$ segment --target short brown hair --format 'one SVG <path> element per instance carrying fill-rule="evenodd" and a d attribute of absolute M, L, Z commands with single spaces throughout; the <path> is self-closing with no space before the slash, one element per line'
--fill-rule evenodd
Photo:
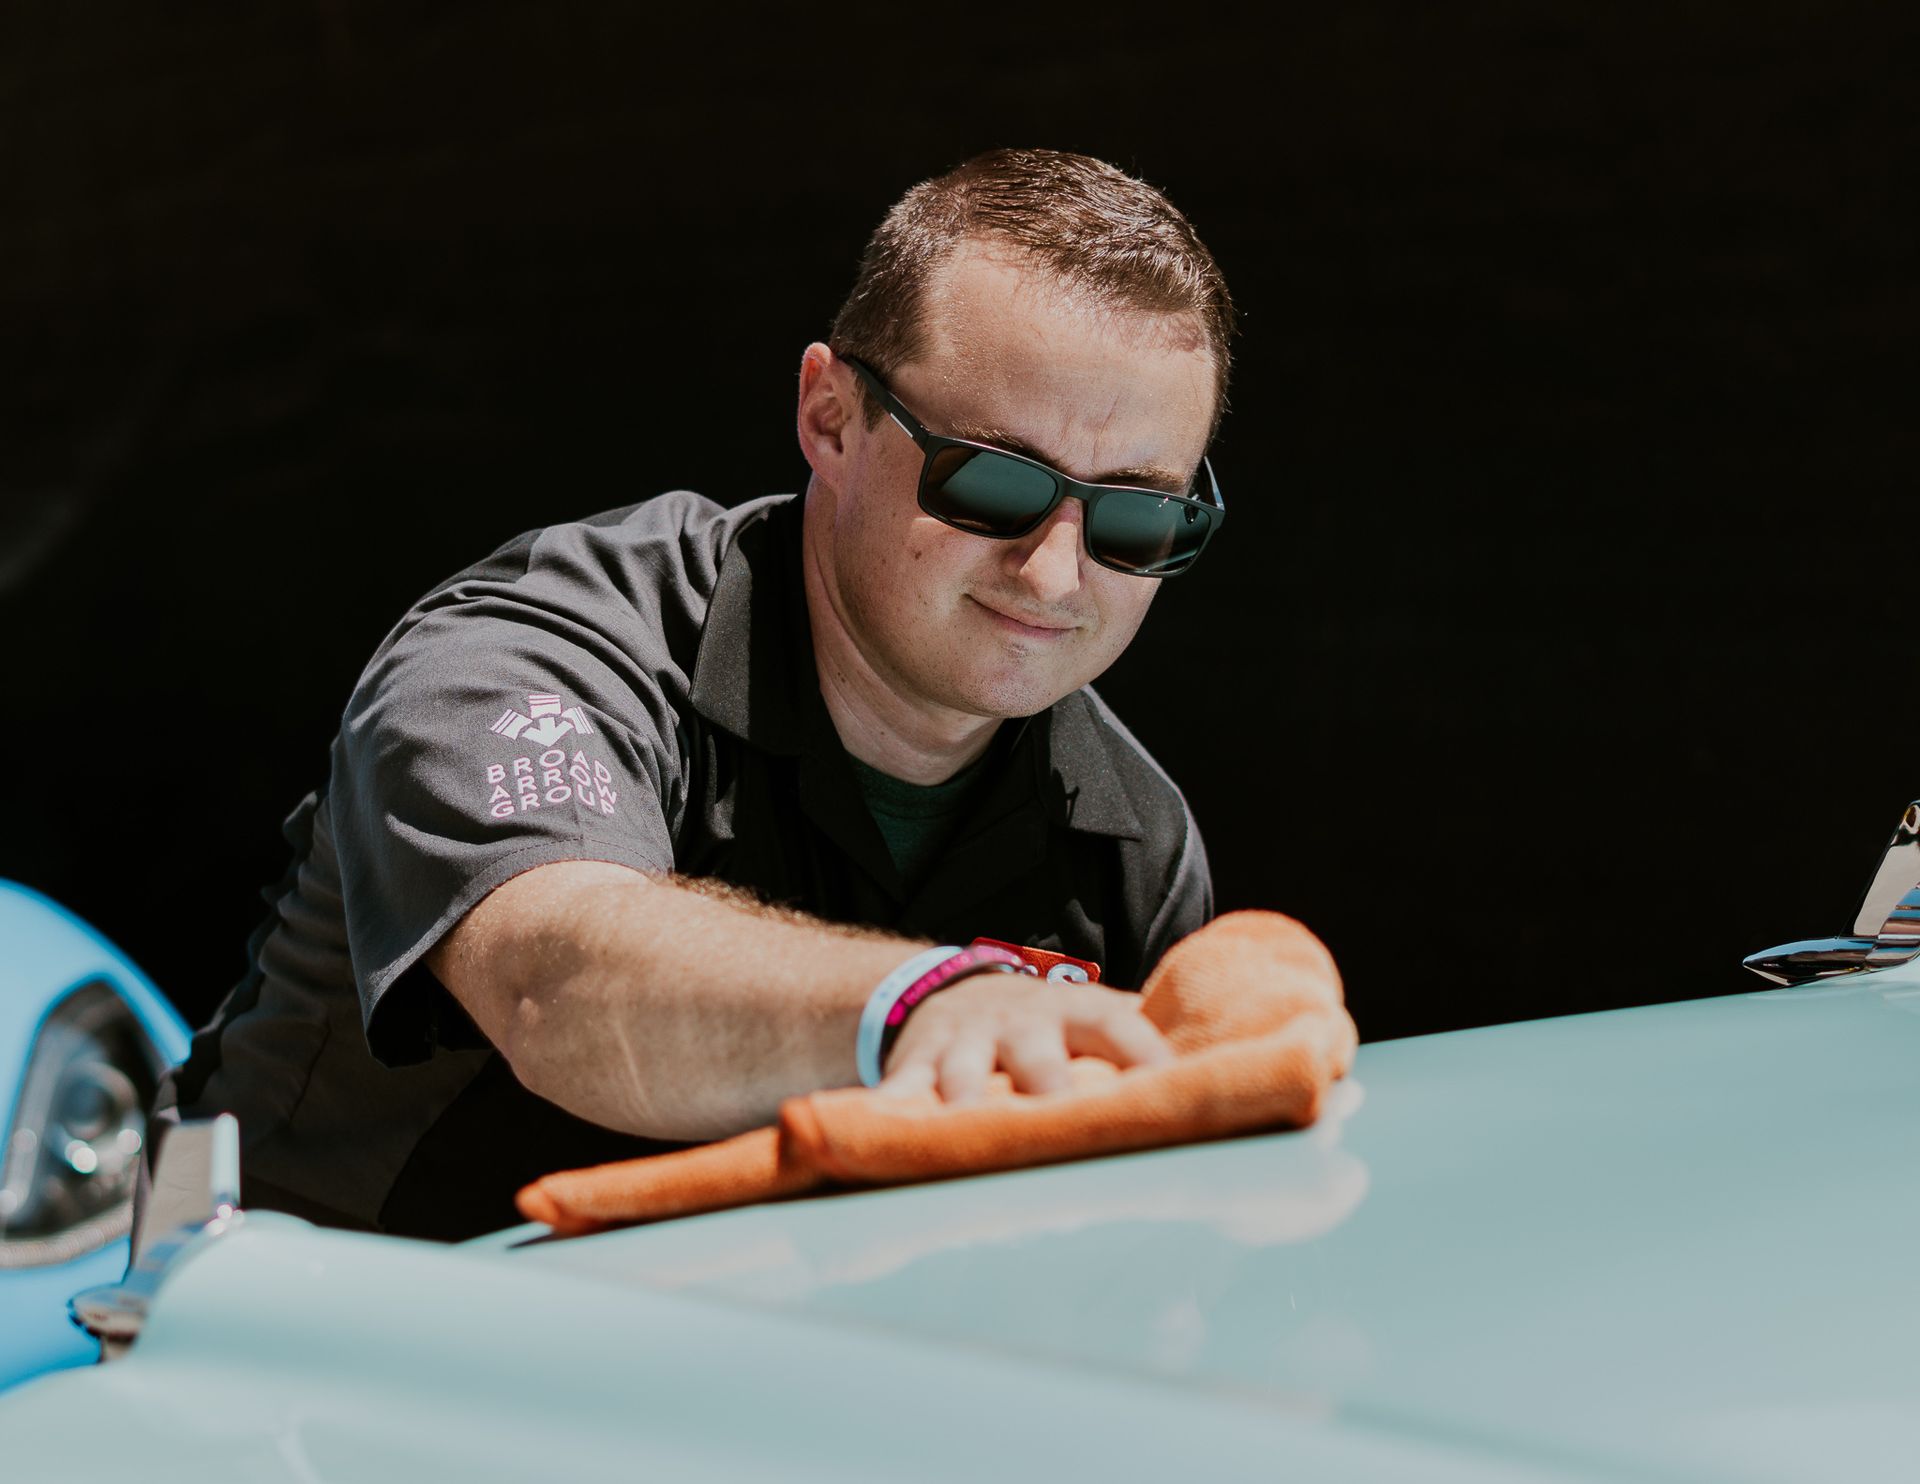
<path fill-rule="evenodd" d="M 854 356 L 884 376 L 925 352 L 924 298 L 931 275 L 960 244 L 970 239 L 1000 238 L 1031 254 L 1042 266 L 1115 308 L 1196 316 L 1215 361 L 1216 391 L 1210 439 L 1225 412 L 1235 314 L 1223 275 L 1190 223 L 1158 190 L 1101 161 L 1083 155 L 1040 149 L 997 149 L 974 157 L 945 174 L 912 187 L 887 213 L 865 248 L 853 288 L 835 318 L 828 342 L 836 354 Z M 861 386 L 868 427 L 877 423 L 882 409 Z"/>

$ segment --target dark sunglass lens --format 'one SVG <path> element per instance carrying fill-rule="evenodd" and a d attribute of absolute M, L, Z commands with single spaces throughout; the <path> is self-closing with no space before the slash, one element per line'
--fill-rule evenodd
<path fill-rule="evenodd" d="M 991 536 L 1018 536 L 1031 528 L 1052 503 L 1055 486 L 1051 476 L 1036 467 L 991 451 L 949 445 L 936 450 L 927 471 L 922 494 L 922 506 L 939 518 L 960 528 Z"/>
<path fill-rule="evenodd" d="M 1087 533 L 1089 550 L 1104 561 L 1140 574 L 1169 574 L 1181 570 L 1198 555 L 1212 524 L 1211 514 L 1202 507 L 1146 493 L 1125 492 L 1105 495 L 1090 514 Z"/>

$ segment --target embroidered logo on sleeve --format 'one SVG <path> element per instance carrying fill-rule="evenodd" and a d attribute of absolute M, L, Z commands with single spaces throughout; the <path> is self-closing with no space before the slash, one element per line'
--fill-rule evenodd
<path fill-rule="evenodd" d="M 563 707 L 561 696 L 533 692 L 527 696 L 529 715 L 511 708 L 492 724 L 491 731 L 514 740 L 524 739 L 549 747 L 571 731 L 582 737 L 593 735 L 594 730 L 578 705 Z"/>
<path fill-rule="evenodd" d="M 525 711 L 510 708 L 489 726 L 491 733 L 536 748 L 507 762 L 485 764 L 488 812 L 499 820 L 546 807 L 570 805 L 611 817 L 618 799 L 610 768 L 578 746 L 570 750 L 557 744 L 569 735 L 577 741 L 595 735 L 595 729 L 580 706 L 567 704 L 560 695 L 528 692 Z"/>

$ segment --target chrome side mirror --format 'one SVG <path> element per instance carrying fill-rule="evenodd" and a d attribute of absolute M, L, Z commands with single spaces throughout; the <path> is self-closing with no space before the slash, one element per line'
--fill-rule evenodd
<path fill-rule="evenodd" d="M 245 1214 L 239 1209 L 240 1171 L 239 1125 L 230 1113 L 208 1120 L 183 1122 L 164 1140 L 154 1172 L 151 1199 L 135 1239 L 132 1259 L 121 1283 L 86 1289 L 68 1302 L 74 1323 L 102 1342 L 102 1360 L 118 1359 L 137 1338 L 160 1287 L 181 1262 L 242 1222 Z"/>
<path fill-rule="evenodd" d="M 1789 986 L 1823 978 L 1893 967 L 1920 956 L 1920 800 L 1908 806 L 1862 899 L 1850 936 L 1789 943 L 1747 956 L 1742 965 L 1773 983 Z"/>

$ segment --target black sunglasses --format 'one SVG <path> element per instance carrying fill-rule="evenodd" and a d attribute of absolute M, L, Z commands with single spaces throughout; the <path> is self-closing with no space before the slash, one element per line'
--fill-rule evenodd
<path fill-rule="evenodd" d="M 1216 527 L 1224 520 L 1224 504 L 1209 461 L 1203 456 L 1192 490 L 1204 490 L 1204 498 L 1127 486 L 1080 482 L 1034 459 L 987 444 L 933 434 L 904 407 L 873 371 L 854 357 L 841 355 L 925 455 L 918 486 L 918 503 L 925 512 L 953 528 L 997 539 L 1018 539 L 1039 527 L 1069 494 L 1085 502 L 1083 540 L 1090 559 L 1112 570 L 1135 576 L 1166 577 L 1184 572 L 1196 561 Z"/>

